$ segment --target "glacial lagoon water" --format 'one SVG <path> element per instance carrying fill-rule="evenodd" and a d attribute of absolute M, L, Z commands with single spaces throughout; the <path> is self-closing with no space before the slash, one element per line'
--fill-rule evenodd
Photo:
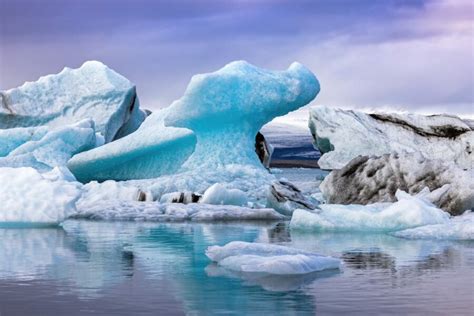
<path fill-rule="evenodd" d="M 344 314 L 372 315 L 387 314 L 471 315 L 474 308 L 474 241 L 405 240 L 383 234 L 331 233 L 307 233 L 291 231 L 287 222 L 252 222 L 204 224 L 194 223 L 165 223 L 101 222 L 68 220 L 61 227 L 47 228 L 0 228 L 0 315 L 212 315 L 216 314 L 237 315 L 285 315 Z M 244 275 L 229 272 L 211 263 L 204 253 L 208 246 L 225 244 L 234 240 L 282 244 L 340 258 L 345 262 L 343 272 L 332 271 L 295 277 Z M 293 181 L 300 179 L 300 185 L 310 188 L 309 183 L 319 171 L 312 171 L 313 176 L 301 177 L 309 174 L 307 170 L 285 170 L 281 175 Z"/>

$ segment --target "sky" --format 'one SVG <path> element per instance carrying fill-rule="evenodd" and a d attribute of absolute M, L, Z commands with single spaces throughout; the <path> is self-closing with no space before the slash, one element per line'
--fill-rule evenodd
<path fill-rule="evenodd" d="M 171 0 L 0 0 L 0 90 L 13 88 L 27 81 L 35 81 L 42 75 L 59 72 L 65 66 L 75 68 L 87 60 L 100 60 L 135 83 L 143 108 L 155 109 L 166 106 L 182 95 L 192 75 L 215 71 L 233 60 L 244 60 L 261 67 L 279 70 L 286 69 L 294 60 L 302 63 L 315 73 L 321 84 L 321 92 L 311 105 L 322 105 L 357 109 L 411 111 L 425 113 L 450 113 L 470 116 L 474 114 L 474 3 L 470 0 L 251 0 Z"/>

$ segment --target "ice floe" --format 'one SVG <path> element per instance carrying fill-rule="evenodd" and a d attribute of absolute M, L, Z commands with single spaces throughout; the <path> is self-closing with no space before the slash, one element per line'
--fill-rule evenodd
<path fill-rule="evenodd" d="M 213 221 L 273 220 L 279 220 L 284 219 L 284 216 L 272 209 L 262 209 L 242 207 L 230 205 L 213 205 L 197 203 L 188 204 L 172 203 L 143 202 L 120 200 L 111 201 L 104 200 L 100 202 L 84 204 L 79 203 L 78 212 L 74 214 L 73 218 L 96 220 L 125 221 L 172 221 L 176 222 L 185 221 L 200 221 L 200 222 Z"/>
<path fill-rule="evenodd" d="M 381 232 L 386 231 L 394 231 L 426 225 L 437 224 L 446 224 L 449 220 L 449 214 L 436 207 L 430 202 L 422 197 L 412 196 L 400 190 L 396 194 L 397 202 L 391 203 L 380 203 L 365 205 L 355 205 L 321 204 L 318 209 L 311 211 L 299 209 L 294 211 L 290 225 L 291 229 L 307 230 L 330 231 L 359 231 L 366 232 L 377 231 Z"/>
<path fill-rule="evenodd" d="M 294 248 L 277 245 L 258 243 L 251 243 L 238 241 L 234 241 L 222 246 L 210 246 L 206 251 L 206 255 L 220 266 L 234 271 L 238 271 L 248 273 L 260 273 L 282 275 L 292 275 L 305 274 L 320 271 L 334 269 L 341 269 L 342 265 L 340 260 L 335 258 L 323 256 L 313 253 Z"/>
<path fill-rule="evenodd" d="M 394 236 L 410 239 L 436 239 L 459 240 L 474 240 L 474 213 L 468 210 L 467 212 L 459 216 L 452 217 L 448 222 L 440 224 L 428 225 L 404 230 L 393 233 Z"/>

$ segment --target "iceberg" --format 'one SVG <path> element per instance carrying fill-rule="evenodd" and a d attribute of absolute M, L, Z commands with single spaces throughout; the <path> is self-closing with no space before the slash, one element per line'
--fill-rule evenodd
<path fill-rule="evenodd" d="M 139 108 L 139 103 L 135 87 L 130 81 L 98 61 L 87 61 L 78 69 L 65 68 L 59 74 L 43 76 L 37 82 L 27 82 L 20 87 L 0 92 L 0 129 L 39 126 L 46 125 L 50 127 L 55 127 L 74 124 L 84 119 L 90 118 L 94 121 L 96 129 L 104 138 L 106 142 L 111 142 L 122 127 L 121 135 L 134 131 L 145 116 Z"/>
<path fill-rule="evenodd" d="M 96 137 L 93 120 L 85 119 L 75 124 L 53 128 L 44 126 L 23 128 L 16 128 L 0 130 L 0 167 L 32 167 L 40 171 L 48 171 L 57 166 L 65 166 L 68 160 L 75 154 L 95 147 L 99 141 Z"/>
<path fill-rule="evenodd" d="M 315 76 L 306 68 L 298 63 L 294 63 L 285 71 L 271 71 L 258 68 L 243 61 L 236 61 L 213 73 L 195 75 L 191 80 L 182 98 L 172 103 L 169 107 L 150 115 L 137 131 L 114 142 L 74 156 L 67 165 L 81 182 L 109 179 L 119 180 L 156 178 L 164 175 L 177 174 L 191 183 L 195 175 L 214 173 L 230 165 L 247 166 L 254 169 L 253 173 L 267 174 L 255 151 L 256 136 L 262 126 L 276 117 L 297 109 L 313 100 L 319 91 L 319 84 Z M 173 191 L 202 191 L 211 185 L 197 188 L 189 185 Z M 212 184 L 221 181 L 215 178 Z"/>
<path fill-rule="evenodd" d="M 76 202 L 82 193 L 80 184 L 71 180 L 75 180 L 66 168 L 54 168 L 51 172 L 41 173 L 31 167 L 19 168 L 14 168 L 4 167 L 0 169 L 0 195 L 2 199 L 0 206 L 0 226 L 10 226 L 30 224 L 41 224 L 46 225 L 57 224 L 65 219 L 76 211 Z"/>
<path fill-rule="evenodd" d="M 311 211 L 299 209 L 295 210 L 291 219 L 290 228 L 297 230 L 336 231 L 360 231 L 383 232 L 396 231 L 425 225 L 442 224 L 448 223 L 450 218 L 449 214 L 438 208 L 426 199 L 421 196 L 412 196 L 402 191 L 398 190 L 396 193 L 397 202 L 393 203 L 380 203 L 365 205 L 355 205 L 321 204 L 318 209 Z"/>
<path fill-rule="evenodd" d="M 448 222 L 441 224 L 428 225 L 404 230 L 393 233 L 394 236 L 409 239 L 424 239 L 447 240 L 474 240 L 474 212 L 468 211 L 459 216 L 452 217 Z"/>
<path fill-rule="evenodd" d="M 186 204 L 176 203 L 141 202 L 129 200 L 104 200 L 85 204 L 79 202 L 78 211 L 70 218 L 96 220 L 119 221 L 137 221 L 170 222 L 195 221 L 197 222 L 226 221 L 261 220 L 268 221 L 281 220 L 285 217 L 272 209 L 262 209 L 242 207 L 230 205 L 212 205 L 197 203 Z"/>
<path fill-rule="evenodd" d="M 326 107 L 315 107 L 310 110 L 309 127 L 314 139 L 314 146 L 320 150 L 323 155 L 317 162 L 322 169 L 340 169 L 351 160 L 359 155 L 366 156 L 380 156 L 394 151 L 421 152 L 427 159 L 438 159 L 446 161 L 453 161 L 463 169 L 474 168 L 474 130 L 464 121 L 458 117 L 447 115 L 434 115 L 426 116 L 415 114 L 367 114 L 362 112 L 337 109 Z"/>
<path fill-rule="evenodd" d="M 320 188 L 327 202 L 333 204 L 368 204 L 378 202 L 396 202 L 395 192 L 399 189 L 412 194 L 418 194 L 427 188 L 426 197 L 438 207 L 453 215 L 460 215 L 466 210 L 474 208 L 474 177 L 473 170 L 464 170 L 452 162 L 425 158 L 421 153 L 412 153 L 403 152 L 397 153 L 385 154 L 379 157 L 360 156 L 355 158 L 340 170 L 333 170 L 321 183 Z"/>
<path fill-rule="evenodd" d="M 342 269 L 342 264 L 340 260 L 335 258 L 323 256 L 313 253 L 289 247 L 277 245 L 258 243 L 251 243 L 239 241 L 234 241 L 222 246 L 209 246 L 206 251 L 206 256 L 220 266 L 230 270 L 248 273 L 258 273 L 280 275 L 297 275 L 310 273 L 318 271 L 338 269 Z"/>

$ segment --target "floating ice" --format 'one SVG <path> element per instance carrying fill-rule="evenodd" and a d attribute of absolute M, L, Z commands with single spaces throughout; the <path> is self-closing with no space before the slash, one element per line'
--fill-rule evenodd
<path fill-rule="evenodd" d="M 449 214 L 437 208 L 430 202 L 421 197 L 413 196 L 399 190 L 396 194 L 398 201 L 394 203 L 381 203 L 366 205 L 349 205 L 323 204 L 319 205 L 320 210 L 309 211 L 298 209 L 293 214 L 290 225 L 291 229 L 312 230 L 365 231 L 394 231 L 426 225 L 437 224 L 446 224 L 449 220 Z"/>
<path fill-rule="evenodd" d="M 340 169 L 352 159 L 360 155 L 380 155 L 397 151 L 420 152 L 429 159 L 439 159 L 447 161 L 453 161 L 463 168 L 474 168 L 474 132 L 467 123 L 455 116 L 443 115 L 434 115 L 426 116 L 414 114 L 368 114 L 356 111 L 347 111 L 319 106 L 311 109 L 309 125 L 314 138 L 315 145 L 323 154 L 318 163 L 322 169 Z"/>
<path fill-rule="evenodd" d="M 246 195 L 243 191 L 236 189 L 227 189 L 225 185 L 217 183 L 207 189 L 204 193 L 200 202 L 201 203 L 220 205 L 226 205 L 247 206 L 247 199 Z"/>
<path fill-rule="evenodd" d="M 448 222 L 441 224 L 428 225 L 404 230 L 393 233 L 394 236 L 410 239 L 439 239 L 462 240 L 474 240 L 474 212 L 468 211 L 462 215 L 453 217 Z"/>
<path fill-rule="evenodd" d="M 41 174 L 36 170 L 32 168 L 0 168 L 0 196 L 2 200 L 0 204 L 0 225 L 12 224 L 55 224 L 60 222 L 76 211 L 75 204 L 79 198 L 81 193 L 80 183 L 72 182 L 73 176 L 65 169 L 56 168 L 49 172 Z"/>
<path fill-rule="evenodd" d="M 143 113 L 138 109 L 139 104 L 134 85 L 125 78 L 98 61 L 88 61 L 77 69 L 66 68 L 58 74 L 45 76 L 34 82 L 27 82 L 20 87 L 5 91 L 0 91 L 0 129 L 47 125 L 51 127 L 55 127 L 73 124 L 83 119 L 90 118 L 94 121 L 97 131 L 104 136 L 106 142 L 112 141 L 121 127 L 127 126 L 121 134 L 132 132 L 137 126 L 138 121 L 144 118 Z"/>
<path fill-rule="evenodd" d="M 259 174 L 267 173 L 255 153 L 255 136 L 262 126 L 276 117 L 297 109 L 314 99 L 319 91 L 319 84 L 316 78 L 308 69 L 297 63 L 293 63 L 286 71 L 277 72 L 260 69 L 242 61 L 229 64 L 214 73 L 197 75 L 193 77 L 182 98 L 172 103 L 168 108 L 151 114 L 136 132 L 117 141 L 73 157 L 68 164 L 74 174 L 82 181 L 113 179 L 117 180 L 154 178 L 164 175 L 179 173 L 178 177 L 190 184 L 171 191 L 160 186 L 165 192 L 202 191 L 214 183 L 223 181 L 214 178 L 213 183 L 198 188 L 192 185 L 195 176 L 203 175 L 208 178 L 230 165 L 251 166 Z"/>
<path fill-rule="evenodd" d="M 19 128 L 0 130 L 0 145 L 5 146 L 0 149 L 5 156 L 0 158 L 0 167 L 32 167 L 41 171 L 47 171 L 57 166 L 64 166 L 73 155 L 79 152 L 90 149 L 95 147 L 97 142 L 93 121 L 86 119 L 73 125 L 51 128 L 43 126 L 39 127 Z"/>
<path fill-rule="evenodd" d="M 335 258 L 323 256 L 294 248 L 283 246 L 268 244 L 235 241 L 229 243 L 224 246 L 211 246 L 206 250 L 206 254 L 211 260 L 216 262 L 221 266 L 231 270 L 249 273 L 261 273 L 281 275 L 289 275 L 302 274 L 331 269 L 341 269 L 341 261 Z"/>
<path fill-rule="evenodd" d="M 352 160 L 340 170 L 333 170 L 323 181 L 320 188 L 327 202 L 333 204 L 366 204 L 378 202 L 392 202 L 396 200 L 395 195 L 396 190 L 400 189 L 416 195 L 424 190 L 429 190 L 422 194 L 437 206 L 453 215 L 458 215 L 469 209 L 474 208 L 474 175 L 473 170 L 463 170 L 451 161 L 427 159 L 420 153 L 413 153 L 401 152 L 399 153 L 385 154 L 379 157 L 360 156 Z"/>
<path fill-rule="evenodd" d="M 92 204 L 85 204 L 79 203 L 78 212 L 73 218 L 100 220 L 141 221 L 197 221 L 201 222 L 212 221 L 229 221 L 252 220 L 280 220 L 285 217 L 272 209 L 256 209 L 227 205 L 211 205 L 196 203 L 189 204 L 171 203 L 146 202 L 128 201 L 122 200 L 110 201 L 106 200 Z"/>

